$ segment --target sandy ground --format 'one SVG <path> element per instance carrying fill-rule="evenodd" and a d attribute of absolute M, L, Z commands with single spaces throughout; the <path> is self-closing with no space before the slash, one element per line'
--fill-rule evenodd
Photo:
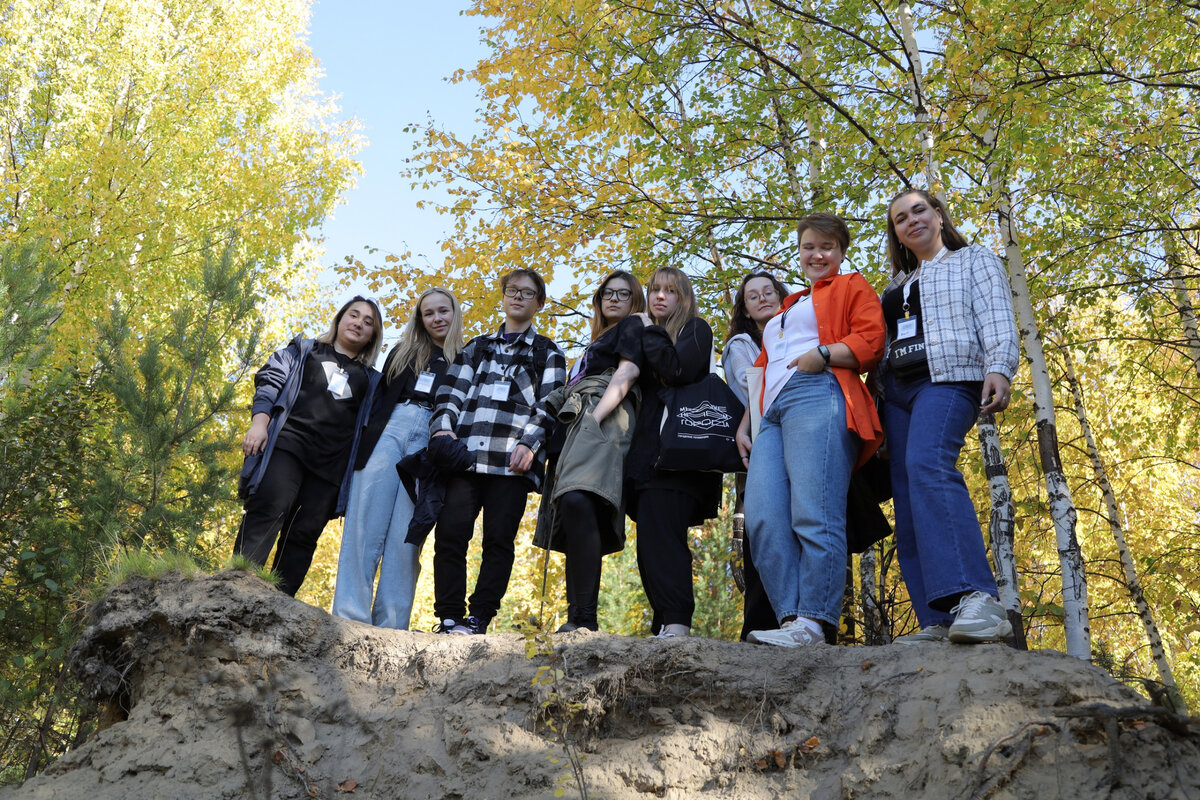
<path fill-rule="evenodd" d="M 1092 666 L 1053 652 L 1022 653 L 1000 645 L 781 649 L 700 639 L 644 640 L 584 632 L 527 638 L 514 634 L 465 637 L 383 630 L 341 620 L 286 597 L 248 574 L 230 572 L 206 579 L 135 580 L 115 590 L 93 613 L 92 625 L 75 649 L 76 670 L 96 697 L 122 718 L 24 786 L 0 792 L 0 798 L 107 800 L 111 798 L 464 798 L 780 798 L 1171 798 L 1200 800 L 1200 726 L 1171 716 Z"/>

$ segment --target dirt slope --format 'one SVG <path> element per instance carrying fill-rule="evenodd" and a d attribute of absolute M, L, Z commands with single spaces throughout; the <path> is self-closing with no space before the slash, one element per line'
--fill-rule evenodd
<path fill-rule="evenodd" d="M 94 612 L 93 623 L 75 650 L 77 671 L 96 695 L 128 715 L 22 787 L 0 793 L 0 797 L 106 800 L 110 798 L 521 798 L 582 797 L 577 769 L 588 797 L 869 798 L 1200 798 L 1200 728 L 1164 714 L 1096 668 L 1054 652 L 1020 653 L 1002 646 L 779 649 L 701 639 L 652 641 L 583 632 L 528 640 L 516 634 L 458 637 L 382 630 L 340 620 L 284 596 L 248 574 L 230 572 L 202 580 L 135 580 L 115 590 Z"/>

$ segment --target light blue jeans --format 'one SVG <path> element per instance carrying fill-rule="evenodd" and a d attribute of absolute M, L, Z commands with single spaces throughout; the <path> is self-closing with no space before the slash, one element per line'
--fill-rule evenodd
<path fill-rule="evenodd" d="M 420 547 L 404 543 L 414 506 L 398 475 L 396 464 L 406 456 L 424 448 L 428 442 L 431 411 L 414 404 L 397 404 L 379 440 L 365 466 L 353 473 L 344 524 L 332 613 L 339 617 L 391 628 L 408 629 L 420 566 Z M 377 567 L 379 579 L 372 606 L 372 588 Z"/>
<path fill-rule="evenodd" d="M 745 504 L 746 530 L 764 588 L 778 620 L 798 615 L 837 626 L 845 583 L 847 548 L 845 532 L 848 483 L 857 452 L 857 440 L 847 428 L 844 396 L 834 375 L 830 371 L 814 374 L 796 371 L 764 415 L 758 436 L 754 440 L 748 471 Z"/>

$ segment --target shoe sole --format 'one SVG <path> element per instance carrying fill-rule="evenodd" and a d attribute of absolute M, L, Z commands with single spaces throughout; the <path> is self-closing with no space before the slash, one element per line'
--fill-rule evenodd
<path fill-rule="evenodd" d="M 793 648 L 809 646 L 814 646 L 820 644 L 824 644 L 824 642 L 816 641 L 805 643 L 798 642 L 790 639 L 786 642 L 759 638 L 754 636 L 752 632 L 747 635 L 747 642 L 764 645 L 787 648 Z"/>
<path fill-rule="evenodd" d="M 994 642 L 1009 638 L 1014 634 L 1011 624 L 1006 620 L 1002 620 L 992 627 L 983 631 L 955 631 L 952 627 L 949 633 L 949 641 L 962 644 L 973 644 Z"/>

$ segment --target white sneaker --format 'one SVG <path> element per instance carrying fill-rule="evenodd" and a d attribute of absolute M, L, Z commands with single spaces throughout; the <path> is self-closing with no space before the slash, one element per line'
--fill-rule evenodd
<path fill-rule="evenodd" d="M 751 631 L 747 636 L 747 642 L 785 647 L 795 647 L 826 643 L 823 634 L 816 634 L 812 632 L 802 619 L 798 618 L 783 623 L 780 629 L 761 631 Z"/>
<path fill-rule="evenodd" d="M 961 598 L 959 602 L 951 611 L 955 618 L 948 632 L 948 637 L 951 642 L 962 643 L 978 643 L 991 642 L 1010 637 L 1013 632 L 1006 611 L 996 598 L 982 591 L 974 591 Z"/>
<path fill-rule="evenodd" d="M 944 625 L 934 625 L 923 628 L 916 632 L 894 638 L 892 643 L 906 645 L 934 642 L 943 642 L 948 641 L 949 627 Z"/>

